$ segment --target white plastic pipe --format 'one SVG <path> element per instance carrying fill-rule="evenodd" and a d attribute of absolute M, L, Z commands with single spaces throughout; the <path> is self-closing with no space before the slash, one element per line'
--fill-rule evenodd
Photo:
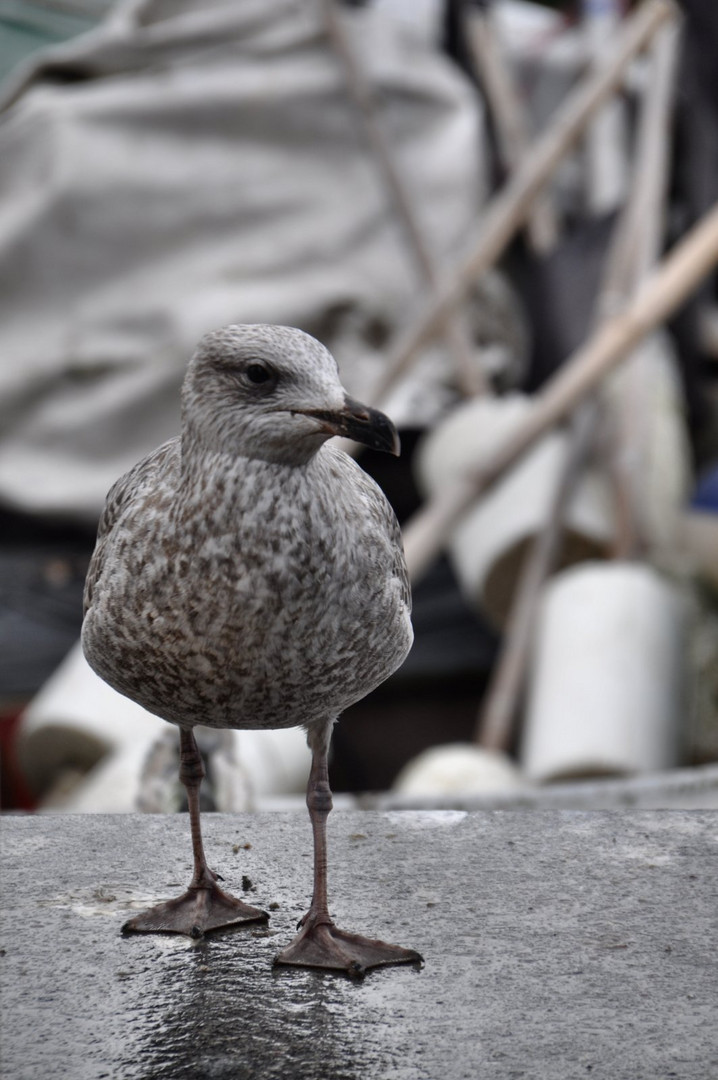
<path fill-rule="evenodd" d="M 650 567 L 634 563 L 586 563 L 556 576 L 547 588 L 539 615 L 536 649 L 530 683 L 521 759 L 526 774 L 533 780 L 545 782 L 578 777 L 628 774 L 666 769 L 677 763 L 683 663 L 683 614 L 680 599 L 670 584 Z"/>

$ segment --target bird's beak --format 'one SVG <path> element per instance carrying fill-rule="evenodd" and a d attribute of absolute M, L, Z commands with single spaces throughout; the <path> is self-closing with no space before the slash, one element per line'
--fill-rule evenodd
<path fill-rule="evenodd" d="M 387 416 L 378 410 L 366 406 L 347 396 L 342 409 L 336 410 L 305 410 L 304 414 L 319 420 L 326 431 L 332 435 L 343 436 L 376 450 L 388 452 L 398 457 L 400 451 L 400 440 L 395 426 Z"/>

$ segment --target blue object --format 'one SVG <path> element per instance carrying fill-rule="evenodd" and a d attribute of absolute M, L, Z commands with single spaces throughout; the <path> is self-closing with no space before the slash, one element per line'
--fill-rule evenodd
<path fill-rule="evenodd" d="M 718 464 L 714 464 L 709 470 L 704 473 L 697 483 L 691 502 L 692 507 L 699 510 L 718 514 Z"/>

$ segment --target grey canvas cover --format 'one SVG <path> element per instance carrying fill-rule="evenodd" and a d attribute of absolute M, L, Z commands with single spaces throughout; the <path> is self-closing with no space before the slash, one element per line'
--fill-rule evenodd
<path fill-rule="evenodd" d="M 366 396 L 382 362 L 382 348 L 420 297 L 421 284 L 347 91 L 342 68 L 327 39 L 319 0 L 144 0 L 121 4 L 107 23 L 77 39 L 38 54 L 5 85 L 0 107 L 0 504 L 25 511 L 94 520 L 111 483 L 140 457 L 179 429 L 178 389 L 191 351 L 203 331 L 232 322 L 275 322 L 296 325 L 319 335 L 336 353 L 346 384 L 357 397 Z M 449 61 L 401 26 L 369 10 L 344 11 L 355 51 L 375 88 L 378 118 L 388 132 L 431 248 L 443 261 L 456 251 L 482 204 L 482 113 L 475 91 Z M 445 378 L 435 356 L 415 377 L 427 393 L 405 388 L 391 403 L 395 421 L 426 420 L 442 397 L 429 385 Z"/>

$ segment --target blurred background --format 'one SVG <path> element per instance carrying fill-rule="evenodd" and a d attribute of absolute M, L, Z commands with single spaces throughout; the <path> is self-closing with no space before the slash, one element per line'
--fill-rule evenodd
<path fill-rule="evenodd" d="M 657 266 L 718 202 L 718 9 L 712 0 L 579 0 L 550 3 L 516 0 L 0 0 L 0 736 L 3 810 L 107 811 L 180 809 L 175 730 L 108 689 L 87 668 L 79 650 L 83 582 L 105 493 L 118 476 L 179 428 L 179 388 L 194 345 L 205 331 L 232 322 L 298 325 L 332 349 L 349 392 L 388 411 L 401 431 L 402 458 L 357 451 L 359 461 L 387 492 L 408 539 L 429 535 L 424 557 L 411 560 L 416 644 L 401 671 L 342 717 L 334 732 L 331 785 L 352 804 L 387 806 L 718 806 L 718 311 L 715 270 L 671 297 L 658 318 L 615 351 L 612 371 L 550 421 L 540 422 L 542 404 L 640 295 L 650 305 Z M 198 730 L 208 767 L 204 809 L 261 809 L 301 803 L 309 761 L 301 732 L 214 732 Z M 463 477 L 495 477 L 446 528 L 437 529 L 431 510 Z"/>

